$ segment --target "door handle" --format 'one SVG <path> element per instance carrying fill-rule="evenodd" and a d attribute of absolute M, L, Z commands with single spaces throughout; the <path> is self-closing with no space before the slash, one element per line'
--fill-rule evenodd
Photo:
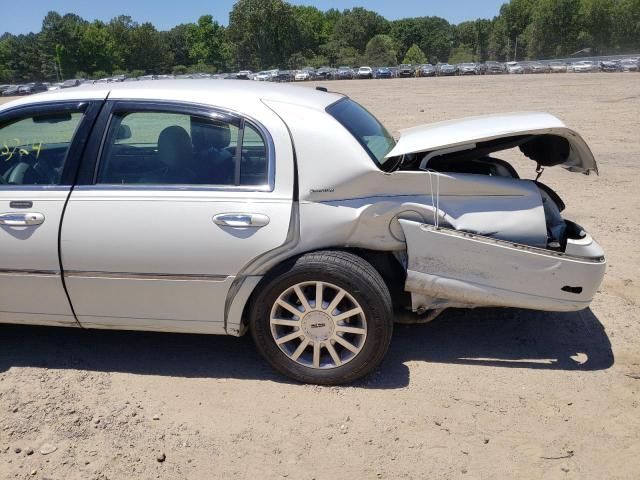
<path fill-rule="evenodd" d="M 43 223 L 46 217 L 41 213 L 36 213 L 30 212 L 28 213 L 10 213 L 0 214 L 0 225 L 15 226 L 30 226 L 39 225 Z"/>
<path fill-rule="evenodd" d="M 214 223 L 221 226 L 237 228 L 260 228 L 268 225 L 270 220 L 268 216 L 261 214 L 239 213 L 225 213 L 216 215 L 213 218 Z"/>

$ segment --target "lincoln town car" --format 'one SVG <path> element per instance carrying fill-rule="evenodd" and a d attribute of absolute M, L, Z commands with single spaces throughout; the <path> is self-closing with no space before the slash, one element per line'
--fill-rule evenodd
<path fill-rule="evenodd" d="M 167 80 L 84 86 L 26 97 L 0 106 L 0 322 L 98 329 L 140 330 L 252 336 L 259 351 L 274 368 L 297 381 L 324 384 L 349 383 L 377 369 L 389 346 L 395 319 L 428 322 L 447 308 L 510 307 L 548 311 L 577 311 L 588 307 L 605 275 L 604 251 L 583 227 L 563 216 L 564 203 L 557 193 L 540 181 L 521 178 L 512 165 L 499 157 L 508 150 L 530 160 L 532 174 L 554 166 L 579 174 L 598 173 L 595 159 L 582 137 L 551 114 L 536 112 L 498 114 L 419 126 L 403 131 L 396 140 L 370 112 L 349 97 L 320 88 L 222 80 Z"/>

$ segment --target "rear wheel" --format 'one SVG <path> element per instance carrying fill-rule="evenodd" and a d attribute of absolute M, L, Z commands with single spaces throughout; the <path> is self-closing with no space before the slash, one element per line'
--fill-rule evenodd
<path fill-rule="evenodd" d="M 360 257 L 346 252 L 326 251 L 307 254 L 285 265 L 265 278 L 252 304 L 250 322 L 253 337 L 259 351 L 280 372 L 300 382 L 323 384 L 338 384 L 351 382 L 369 373 L 377 367 L 387 351 L 393 328 L 391 297 L 387 288 L 377 271 Z"/>

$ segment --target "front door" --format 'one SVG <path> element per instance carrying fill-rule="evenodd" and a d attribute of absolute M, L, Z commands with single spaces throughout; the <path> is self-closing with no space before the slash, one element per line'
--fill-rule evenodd
<path fill-rule="evenodd" d="M 239 272 L 256 257 L 283 244 L 287 238 L 292 202 L 291 186 L 286 192 L 274 190 L 274 152 L 269 135 L 262 127 L 237 116 L 194 107 L 126 102 L 113 102 L 104 125 L 105 132 L 92 184 L 76 186 L 69 199 L 61 234 L 61 250 L 67 288 L 78 319 L 86 327 L 215 333 L 223 333 L 225 305 L 228 292 Z"/>
<path fill-rule="evenodd" d="M 66 104 L 43 104 L 7 110 L 0 115 L 0 322 L 58 325 L 75 325 L 75 320 L 63 287 L 58 251 L 58 233 L 64 206 L 69 194 L 80 154 L 98 105 L 78 102 Z"/>

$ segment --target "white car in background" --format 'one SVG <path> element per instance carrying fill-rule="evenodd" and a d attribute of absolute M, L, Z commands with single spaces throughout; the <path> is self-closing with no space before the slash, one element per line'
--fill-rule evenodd
<path fill-rule="evenodd" d="M 258 81 L 271 81 L 273 77 L 273 75 L 271 71 L 262 71 L 257 73 L 253 79 L 253 80 Z"/>
<path fill-rule="evenodd" d="M 545 112 L 504 114 L 443 122 L 403 130 L 397 142 L 374 116 L 347 96 L 313 89 L 254 82 L 194 80 L 90 85 L 27 97 L 0 106 L 0 286 L 0 322 L 90 328 L 242 335 L 250 331 L 260 352 L 280 372 L 302 382 L 333 384 L 351 382 L 377 368 L 386 353 L 397 316 L 416 322 L 430 321 L 445 309 L 495 306 L 569 312 L 589 307 L 605 272 L 604 252 L 584 229 L 561 215 L 564 205 L 557 193 L 537 180 L 523 179 L 500 154 L 512 149 L 531 161 L 531 174 L 556 166 L 578 174 L 597 173 L 596 161 L 582 137 Z"/>
<path fill-rule="evenodd" d="M 310 71 L 302 70 L 296 73 L 294 77 L 294 81 L 307 81 L 311 79 L 311 76 L 309 72 Z"/>
<path fill-rule="evenodd" d="M 507 72 L 510 74 L 524 74 L 525 72 L 523 66 L 516 62 L 507 62 L 506 65 Z"/>
<path fill-rule="evenodd" d="M 374 78 L 374 73 L 372 68 L 367 66 L 363 66 L 358 69 L 357 74 L 357 78 L 362 79 L 370 79 Z"/>
<path fill-rule="evenodd" d="M 578 61 L 580 62 L 575 62 L 571 65 L 570 70 L 576 73 L 584 73 L 597 72 L 600 70 L 600 66 L 596 62 L 590 61 Z"/>
<path fill-rule="evenodd" d="M 623 59 L 620 63 L 620 71 L 625 72 L 637 72 L 640 70 L 639 65 L 640 61 L 637 59 Z"/>

